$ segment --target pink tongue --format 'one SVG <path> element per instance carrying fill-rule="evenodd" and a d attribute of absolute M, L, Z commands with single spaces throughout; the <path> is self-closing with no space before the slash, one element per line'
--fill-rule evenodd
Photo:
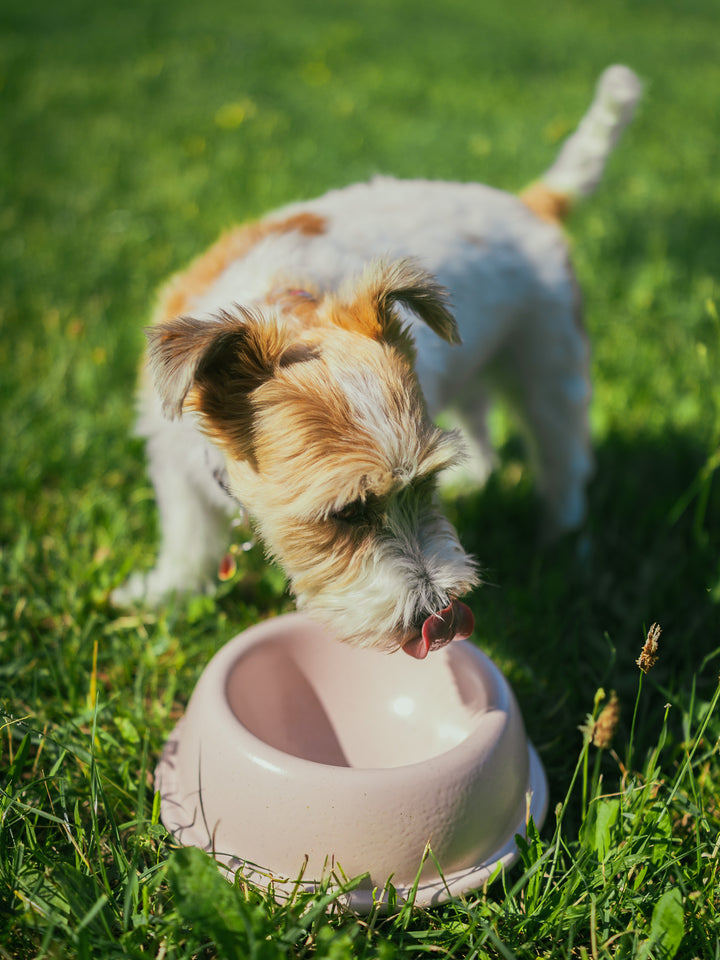
<path fill-rule="evenodd" d="M 472 612 L 468 606 L 457 600 L 453 600 L 447 607 L 430 617 L 424 622 L 421 635 L 405 644 L 403 648 L 406 653 L 418 659 L 424 659 L 431 650 L 438 649 L 454 639 L 466 639 L 472 634 L 474 627 L 474 618 Z"/>
<path fill-rule="evenodd" d="M 429 645 L 422 634 L 417 637 L 412 639 L 403 645 L 402 650 L 409 655 L 416 659 L 421 660 L 425 658 L 429 651 Z"/>

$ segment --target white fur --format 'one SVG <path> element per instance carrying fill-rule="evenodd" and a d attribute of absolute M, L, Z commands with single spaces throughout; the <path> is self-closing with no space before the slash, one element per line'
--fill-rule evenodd
<path fill-rule="evenodd" d="M 622 65 L 615 65 L 606 69 L 598 81 L 595 97 L 577 130 L 565 143 L 555 162 L 542 178 L 547 186 L 571 196 L 584 196 L 590 194 L 600 182 L 609 154 L 617 143 L 624 129 L 631 120 L 641 93 L 641 84 L 634 72 Z"/>

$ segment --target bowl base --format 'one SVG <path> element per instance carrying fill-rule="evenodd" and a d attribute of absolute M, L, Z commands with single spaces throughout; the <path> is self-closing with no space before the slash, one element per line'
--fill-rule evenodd
<path fill-rule="evenodd" d="M 155 771 L 156 784 L 161 785 L 161 819 L 178 843 L 187 846 L 197 846 L 212 854 L 231 882 L 239 871 L 248 882 L 266 891 L 271 891 L 278 901 L 289 899 L 299 891 L 314 893 L 322 888 L 330 893 L 334 887 L 339 893 L 334 901 L 350 911 L 365 915 L 374 910 L 386 912 L 393 898 L 391 877 L 383 888 L 362 884 L 344 893 L 343 887 L 349 878 L 344 878 L 340 870 L 330 867 L 325 879 L 309 879 L 302 875 L 293 880 L 236 856 L 218 852 L 207 841 L 208 833 L 199 825 L 182 824 L 182 812 L 171 799 L 175 794 L 173 787 L 173 751 L 171 737 Z M 519 854 L 515 837 L 526 835 L 527 820 L 530 816 L 538 829 L 542 824 L 547 810 L 548 788 L 544 768 L 532 744 L 528 744 L 529 765 L 526 814 L 498 850 L 475 865 L 444 875 L 424 876 L 414 884 L 392 884 L 395 902 L 400 905 L 409 901 L 422 908 L 438 905 L 481 888 L 517 861 Z"/>

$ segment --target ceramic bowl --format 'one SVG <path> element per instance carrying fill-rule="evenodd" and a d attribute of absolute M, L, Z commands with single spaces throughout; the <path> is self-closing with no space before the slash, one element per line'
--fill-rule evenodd
<path fill-rule="evenodd" d="M 301 874 L 304 887 L 333 877 L 368 875 L 350 895 L 350 905 L 361 911 L 382 900 L 389 878 L 400 900 L 412 894 L 419 905 L 428 905 L 482 885 L 500 864 L 508 865 L 517 857 L 515 834 L 523 834 L 529 814 L 539 826 L 546 812 L 547 790 L 543 768 L 527 738 L 515 697 L 497 667 L 469 641 L 454 641 L 421 661 L 338 644 L 323 627 L 299 614 L 286 614 L 251 627 L 222 648 L 203 672 L 182 718 L 169 739 L 156 771 L 156 787 L 161 793 L 161 819 L 179 843 L 207 848 L 230 870 L 241 868 L 247 877 L 280 893 L 293 888 Z M 420 869 L 428 843 L 432 852 Z"/>

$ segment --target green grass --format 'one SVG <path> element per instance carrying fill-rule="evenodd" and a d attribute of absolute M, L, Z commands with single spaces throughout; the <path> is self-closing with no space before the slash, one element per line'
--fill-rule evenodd
<path fill-rule="evenodd" d="M 0 414 L 0 926 L 0 957 L 554 957 L 718 957 L 720 787 L 718 698 L 720 569 L 718 264 L 720 260 L 717 102 L 720 74 L 714 0 L 672 0 L 490 4 L 476 0 L 335 2 L 138 0 L 93 5 L 84 0 L 15 0 L 0 10 Z M 280 577 L 254 549 L 218 596 L 169 606 L 155 613 L 121 614 L 107 606 L 107 592 L 133 568 L 151 563 L 156 543 L 155 509 L 139 443 L 130 437 L 135 369 L 155 288 L 230 223 L 375 172 L 482 180 L 512 190 L 544 169 L 588 103 L 596 76 L 608 62 L 628 62 L 646 81 L 645 97 L 597 195 L 573 216 L 570 228 L 593 347 L 593 424 L 597 461 L 581 563 L 575 541 L 537 548 L 532 487 L 515 434 L 501 419 L 502 466 L 483 492 L 447 504 L 465 542 L 484 565 L 487 584 L 473 596 L 478 642 L 509 676 L 550 779 L 551 808 L 540 834 L 531 831 L 521 863 L 485 890 L 432 911 L 405 908 L 360 920 L 332 907 L 332 892 L 279 905 L 244 882 L 229 886 L 202 854 L 175 848 L 159 822 L 150 775 L 164 742 L 211 654 L 248 624 L 290 606 Z M 597 690 L 616 691 L 623 711 L 611 748 L 593 747 L 587 735 L 604 703 Z M 663 626 L 659 663 L 644 677 L 634 663 L 653 621 Z"/>

